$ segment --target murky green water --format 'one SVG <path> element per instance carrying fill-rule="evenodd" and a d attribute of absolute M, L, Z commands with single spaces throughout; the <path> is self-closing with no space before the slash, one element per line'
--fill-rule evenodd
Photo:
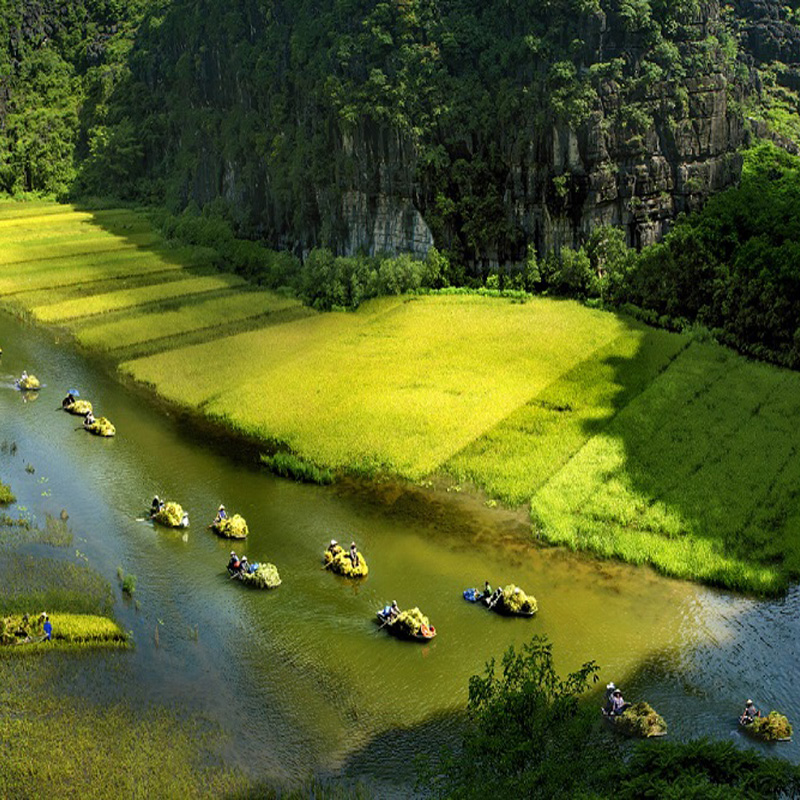
<path fill-rule="evenodd" d="M 562 670 L 594 658 L 602 667 L 601 679 L 621 682 L 631 700 L 644 696 L 667 717 L 673 736 L 708 735 L 741 739 L 733 721 L 746 695 L 767 708 L 778 707 L 800 724 L 798 645 L 800 594 L 795 588 L 785 600 L 764 603 L 658 577 L 651 572 L 528 545 L 523 517 L 488 509 L 468 497 L 397 487 L 309 487 L 274 478 L 225 453 L 196 429 L 126 391 L 103 370 L 48 334 L 0 313 L 0 441 L 17 441 L 17 455 L 0 454 L 0 478 L 12 484 L 21 504 L 42 515 L 68 508 L 78 550 L 115 586 L 117 564 L 137 576 L 138 611 L 120 598 L 116 614 L 137 640 L 133 652 L 96 657 L 109 663 L 101 674 L 105 692 L 121 700 L 157 702 L 202 715 L 222 727 L 224 759 L 252 776 L 292 782 L 311 773 L 340 773 L 373 781 L 381 794 L 405 793 L 413 776 L 412 755 L 449 740 L 464 704 L 468 679 L 491 657 L 539 632 L 550 636 Z M 268 559 L 278 565 L 284 584 L 273 592 L 250 591 L 227 578 L 225 564 L 231 545 L 205 529 L 220 502 L 247 518 L 251 533 L 246 545 L 233 545 L 252 560 Z M 465 603 L 461 591 L 488 578 L 494 584 L 513 581 L 537 596 L 541 612 L 532 620 L 505 619 Z M 440 633 L 427 647 L 395 641 L 372 623 L 375 609 L 394 599 L 402 606 L 419 605 Z M 330 537 L 357 541 L 371 565 L 369 579 L 354 585 L 320 569 L 321 552 Z M 55 410 L 67 388 L 75 387 L 117 425 L 118 437 L 105 441 L 75 430 L 80 420 Z M 154 493 L 183 503 L 193 522 L 187 532 L 166 532 L 140 519 Z M 23 368 L 35 373 L 45 385 L 38 399 L 28 403 L 10 384 Z M 97 676 L 85 685 L 87 703 L 97 694 Z M 797 743 L 777 751 L 798 761 Z"/>

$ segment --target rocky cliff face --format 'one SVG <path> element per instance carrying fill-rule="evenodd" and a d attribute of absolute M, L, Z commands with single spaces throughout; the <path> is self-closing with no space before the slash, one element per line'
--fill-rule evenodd
<path fill-rule="evenodd" d="M 736 183 L 742 166 L 738 152 L 754 133 L 743 109 L 759 87 L 754 64 L 766 61 L 800 62 L 800 32 L 785 9 L 772 0 L 739 0 L 735 7 L 712 0 L 678 0 L 672 5 L 599 0 L 597 4 L 560 0 L 545 5 L 527 2 L 484 4 L 467 0 L 407 0 L 398 4 L 278 2 L 269 11 L 248 0 L 236 0 L 223 9 L 208 0 L 182 0 L 137 43 L 132 62 L 140 114 L 151 137 L 144 147 L 144 171 L 175 208 L 223 200 L 243 232 L 300 253 L 322 244 L 342 253 L 446 249 L 474 273 L 521 260 L 532 243 L 541 254 L 580 244 L 597 225 L 622 225 L 631 244 L 647 245 L 661 238 L 679 213 L 697 208 L 709 195 Z M 475 86 L 474 109 L 464 88 Z"/>

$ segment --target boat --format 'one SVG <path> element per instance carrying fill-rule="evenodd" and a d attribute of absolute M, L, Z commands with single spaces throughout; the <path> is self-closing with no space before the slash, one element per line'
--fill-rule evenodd
<path fill-rule="evenodd" d="M 610 714 L 604 706 L 600 709 L 603 720 L 616 730 L 624 735 L 636 738 L 659 738 L 667 735 L 667 727 L 662 717 L 645 701 L 628 706 L 622 714 Z"/>
<path fill-rule="evenodd" d="M 268 562 L 255 562 L 251 564 L 247 564 L 241 569 L 234 569 L 229 566 L 228 571 L 231 579 L 236 579 L 249 586 L 261 589 L 270 589 L 278 587 L 282 582 L 276 566 Z"/>
<path fill-rule="evenodd" d="M 15 385 L 19 390 L 32 392 L 40 390 L 41 386 L 40 381 L 33 375 L 24 374 L 21 378 L 15 380 Z"/>
<path fill-rule="evenodd" d="M 189 520 L 188 515 L 183 509 L 181 505 L 175 502 L 169 501 L 163 503 L 156 513 L 150 513 L 151 519 L 156 522 L 167 527 L 178 528 L 185 528 L 189 526 Z"/>
<path fill-rule="evenodd" d="M 532 617 L 538 612 L 538 605 L 536 599 L 532 596 L 527 594 L 514 584 L 510 584 L 506 587 L 497 590 L 488 598 L 482 592 L 475 588 L 464 589 L 463 596 L 469 603 L 479 604 L 503 616 Z"/>
<path fill-rule="evenodd" d="M 94 435 L 104 437 L 111 437 L 115 436 L 116 430 L 114 425 L 105 417 L 99 417 L 89 424 L 84 423 L 84 429 Z"/>
<path fill-rule="evenodd" d="M 376 612 L 376 622 L 389 633 L 401 639 L 420 642 L 426 642 L 432 640 L 437 633 L 435 628 L 417 607 L 409 610 L 400 612 L 395 618 L 391 618 L 391 606 L 386 606 Z"/>
<path fill-rule="evenodd" d="M 358 578 L 365 577 L 370 571 L 362 553 L 357 552 L 357 562 L 354 566 L 348 551 L 336 545 L 337 549 L 333 551 L 329 548 L 325 550 L 323 557 L 324 568 L 344 577 L 351 578 Z"/>
<path fill-rule="evenodd" d="M 93 412 L 93 407 L 91 401 L 77 399 L 67 405 L 62 402 L 62 409 L 67 412 L 74 415 L 85 417 L 87 413 Z"/>
<path fill-rule="evenodd" d="M 787 718 L 775 711 L 771 711 L 766 717 L 757 717 L 751 722 L 743 722 L 741 718 L 738 720 L 739 728 L 748 735 L 762 742 L 775 743 L 792 741 L 792 727 Z"/>
<path fill-rule="evenodd" d="M 231 517 L 227 517 L 221 520 L 216 519 L 208 526 L 216 534 L 225 538 L 236 539 L 245 539 L 249 532 L 247 524 L 244 518 L 240 514 L 235 514 Z"/>

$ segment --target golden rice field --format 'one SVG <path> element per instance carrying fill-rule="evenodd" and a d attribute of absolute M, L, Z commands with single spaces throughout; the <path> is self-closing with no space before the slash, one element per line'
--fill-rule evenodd
<path fill-rule="evenodd" d="M 530 506 L 533 533 L 543 540 L 655 567 L 663 572 L 736 588 L 776 593 L 800 575 L 800 375 L 742 359 L 728 350 L 566 301 L 537 298 L 524 303 L 473 296 L 446 294 L 373 300 L 354 313 L 316 314 L 272 293 L 245 289 L 235 278 L 207 272 L 208 254 L 195 249 L 133 244 L 125 229 L 146 240 L 148 232 L 134 212 L 114 212 L 95 223 L 74 209 L 31 209 L 42 238 L 32 236 L 18 205 L 0 204 L 0 243 L 10 243 L 19 261 L 0 265 L 0 292 L 14 292 L 2 299 L 37 319 L 67 328 L 86 348 L 108 351 L 124 375 L 151 386 L 160 395 L 266 442 L 282 442 L 306 460 L 347 472 L 384 471 L 417 481 L 443 472 L 511 506 Z M 220 376 L 230 375 L 230 389 L 220 391 Z M 103 235 L 109 259 L 98 258 Z M 75 256 L 85 235 L 86 256 Z M 47 249 L 48 258 L 26 258 Z"/>

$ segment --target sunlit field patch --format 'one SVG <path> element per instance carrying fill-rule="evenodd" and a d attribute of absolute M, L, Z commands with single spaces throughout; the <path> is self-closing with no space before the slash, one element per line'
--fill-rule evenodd
<path fill-rule="evenodd" d="M 34 317 L 43 322 L 62 322 L 84 316 L 96 315 L 181 298 L 213 291 L 217 291 L 239 287 L 246 285 L 243 279 L 233 275 L 222 275 L 195 277 L 185 272 L 175 276 L 177 279 L 168 283 L 162 283 L 130 289 L 98 294 L 88 297 L 80 297 L 36 307 L 32 310 Z"/>
<path fill-rule="evenodd" d="M 535 300 L 523 305 L 489 298 L 450 296 L 384 300 L 367 303 L 359 312 L 324 315 L 160 355 L 122 366 L 137 379 L 154 384 L 163 395 L 182 403 L 197 404 L 208 401 L 207 412 L 254 436 L 280 438 L 310 461 L 341 468 L 382 468 L 416 479 L 438 468 L 445 460 L 494 425 L 596 349 L 622 333 L 626 323 L 609 314 L 587 310 L 576 303 Z M 220 391 L 217 375 L 228 372 L 240 376 L 235 389 Z"/>
<path fill-rule="evenodd" d="M 225 322 L 272 313 L 298 305 L 297 301 L 264 291 L 234 291 L 221 296 L 185 304 L 174 310 L 155 309 L 134 311 L 120 319 L 106 322 L 91 322 L 76 330 L 77 339 L 86 346 L 106 350 L 123 347 L 165 337 L 169 337 L 204 328 L 213 328 Z M 182 298 L 175 298 L 180 303 Z"/>

